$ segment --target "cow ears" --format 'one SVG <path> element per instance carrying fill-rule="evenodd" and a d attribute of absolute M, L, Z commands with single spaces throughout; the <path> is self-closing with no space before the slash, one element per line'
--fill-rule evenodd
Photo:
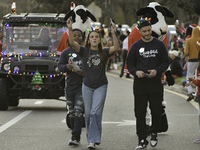
<path fill-rule="evenodd" d="M 87 16 L 91 18 L 92 21 L 96 22 L 97 21 L 96 18 L 90 11 L 86 10 Z"/>
<path fill-rule="evenodd" d="M 136 11 L 136 15 L 139 16 L 141 16 L 147 14 L 149 9 L 148 7 L 143 7 L 145 8 L 140 8 L 140 9 Z"/>
<path fill-rule="evenodd" d="M 166 7 L 162 7 L 164 10 L 165 11 L 165 15 L 163 15 L 170 18 L 174 18 L 176 16 L 172 13 L 174 12 L 172 12 L 168 9 Z"/>
<path fill-rule="evenodd" d="M 167 7 L 155 6 L 155 9 L 163 14 L 163 16 L 170 17 L 170 18 L 174 18 L 174 16 L 173 11 L 172 13 L 169 9 L 165 8 Z M 136 15 L 139 16 L 145 15 L 149 13 L 150 11 L 151 13 L 153 8 L 145 7 L 143 8 L 139 8 L 141 9 L 137 10 Z"/>
<path fill-rule="evenodd" d="M 74 11 L 72 10 L 70 11 L 65 15 L 64 19 L 65 21 L 70 17 L 74 15 Z"/>

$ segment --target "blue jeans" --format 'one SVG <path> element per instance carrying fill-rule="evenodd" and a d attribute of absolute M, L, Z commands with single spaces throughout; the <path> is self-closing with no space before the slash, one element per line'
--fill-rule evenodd
<path fill-rule="evenodd" d="M 76 140 L 80 140 L 81 129 L 82 127 L 82 122 L 84 110 L 82 94 L 82 85 L 70 85 L 66 87 L 66 93 L 67 105 L 69 110 L 70 120 L 72 128 L 72 137 L 76 139 Z"/>
<path fill-rule="evenodd" d="M 86 130 L 86 134 L 88 142 L 93 142 L 97 144 L 99 144 L 101 143 L 102 125 L 102 117 L 105 100 L 107 92 L 107 85 L 104 85 L 95 89 L 91 88 L 88 87 L 83 84 L 82 89 L 83 98 L 85 110 L 85 116 Z"/>

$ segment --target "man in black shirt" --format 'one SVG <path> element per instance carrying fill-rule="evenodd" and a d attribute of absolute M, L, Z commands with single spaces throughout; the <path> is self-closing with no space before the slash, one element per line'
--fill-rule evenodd
<path fill-rule="evenodd" d="M 153 37 L 152 36 L 152 30 L 150 22 L 150 18 L 142 18 L 138 23 L 139 32 L 142 36 L 142 38 L 133 44 L 130 49 L 127 59 L 127 67 L 129 72 L 135 77 L 134 82 L 133 88 L 135 108 L 136 123 L 137 133 L 139 140 L 138 147 L 137 145 L 136 149 L 143 149 L 147 147 L 148 141 L 146 140 L 147 136 L 146 123 L 146 118 L 145 120 L 147 108 L 148 102 L 151 111 L 152 119 L 152 125 L 150 130 L 151 136 L 150 143 L 152 147 L 156 146 L 158 141 L 157 138 L 157 134 L 159 127 L 160 119 L 161 115 L 162 99 L 162 88 L 161 81 L 162 73 L 168 69 L 169 63 L 169 59 L 166 48 L 163 42 Z"/>

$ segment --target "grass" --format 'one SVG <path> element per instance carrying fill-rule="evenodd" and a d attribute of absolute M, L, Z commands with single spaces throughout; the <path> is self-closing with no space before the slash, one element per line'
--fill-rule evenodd
<path fill-rule="evenodd" d="M 175 83 L 179 85 L 182 85 L 182 80 L 185 80 L 185 76 L 183 77 L 182 77 L 175 79 Z"/>

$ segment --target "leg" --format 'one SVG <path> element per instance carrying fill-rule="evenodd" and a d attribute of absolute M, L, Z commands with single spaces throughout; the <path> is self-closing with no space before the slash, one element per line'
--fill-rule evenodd
<path fill-rule="evenodd" d="M 93 96 L 93 100 L 92 107 L 90 113 L 90 119 L 89 130 L 90 128 L 88 135 L 89 142 L 92 142 L 100 144 L 101 143 L 102 125 L 102 117 L 104 105 L 107 92 L 107 85 L 104 85 L 94 90 Z"/>
<path fill-rule="evenodd" d="M 82 91 L 82 87 L 80 86 L 78 86 L 75 92 L 76 92 L 75 98 L 74 113 L 74 127 L 72 131 L 73 138 L 74 136 L 76 140 L 80 141 L 80 137 L 81 133 L 83 117 L 83 106 Z"/>
<path fill-rule="evenodd" d="M 134 83 L 134 107 L 136 119 L 136 126 L 137 132 L 136 130 L 139 140 L 139 141 L 143 139 L 146 139 L 147 138 L 146 125 L 146 118 L 145 120 L 147 109 L 146 111 L 147 107 L 147 105 L 148 97 L 143 93 L 145 93 L 144 88 L 145 90 L 144 86 L 145 88 L 145 83 L 138 82 L 138 80 L 135 80 Z"/>
<path fill-rule="evenodd" d="M 93 89 L 88 87 L 83 84 L 82 87 L 82 92 L 84 104 L 85 117 L 86 133 L 87 139 L 89 143 L 88 135 L 89 133 L 90 117 L 90 113 L 92 106 L 92 99 L 94 90 Z"/>

